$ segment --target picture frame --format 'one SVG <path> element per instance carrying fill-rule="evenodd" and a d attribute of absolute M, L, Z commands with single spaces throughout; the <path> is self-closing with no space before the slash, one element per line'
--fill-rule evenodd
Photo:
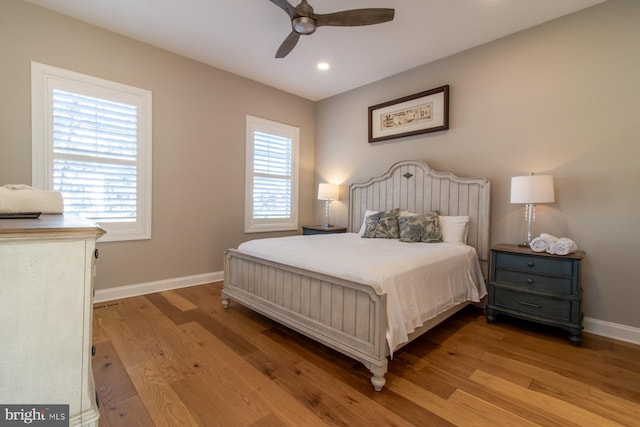
<path fill-rule="evenodd" d="M 368 123 L 369 127 L 368 136 L 369 143 L 449 129 L 449 84 L 439 87 L 368 107 Z"/>

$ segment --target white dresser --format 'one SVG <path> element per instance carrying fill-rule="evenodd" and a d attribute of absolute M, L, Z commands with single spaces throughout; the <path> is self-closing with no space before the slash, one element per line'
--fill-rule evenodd
<path fill-rule="evenodd" d="M 97 426 L 99 415 L 91 366 L 92 352 L 92 316 L 94 261 L 97 256 L 95 246 L 96 240 L 106 232 L 94 223 L 79 218 L 62 215 L 43 215 L 38 219 L 0 219 L 0 404 L 69 404 L 70 426 Z"/>

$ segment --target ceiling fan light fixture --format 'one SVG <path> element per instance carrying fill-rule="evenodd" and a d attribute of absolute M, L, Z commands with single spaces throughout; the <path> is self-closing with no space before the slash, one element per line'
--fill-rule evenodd
<path fill-rule="evenodd" d="M 292 20 L 292 24 L 293 30 L 299 34 L 308 35 L 314 33 L 316 29 L 316 21 L 309 17 L 298 17 Z"/>

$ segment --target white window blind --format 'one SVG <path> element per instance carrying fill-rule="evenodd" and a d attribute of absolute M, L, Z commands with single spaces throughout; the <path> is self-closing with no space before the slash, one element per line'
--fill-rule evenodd
<path fill-rule="evenodd" d="M 65 204 L 65 212 L 80 215 L 101 223 L 115 221 L 136 221 L 137 178 L 137 108 L 133 106 L 60 90 L 53 90 L 53 190 L 62 192 Z"/>
<path fill-rule="evenodd" d="M 151 237 L 151 92 L 126 85 L 32 62 L 32 180 L 35 187 L 62 192 L 65 214 L 75 214 L 95 221 L 108 232 L 100 241 L 147 239 Z"/>
<path fill-rule="evenodd" d="M 297 198 L 298 128 L 249 116 L 247 116 L 247 206 L 245 214 L 245 232 L 265 231 L 288 230 L 297 229 Z"/>
<path fill-rule="evenodd" d="M 254 132 L 254 162 L 253 215 L 253 219 L 264 218 L 289 218 L 291 214 L 292 200 L 291 196 L 292 182 L 292 166 L 291 162 L 292 152 L 292 142 L 291 138 L 268 134 L 261 132 Z"/>

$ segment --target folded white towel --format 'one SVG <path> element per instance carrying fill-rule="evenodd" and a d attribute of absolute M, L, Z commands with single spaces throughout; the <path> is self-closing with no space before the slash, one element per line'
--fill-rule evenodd
<path fill-rule="evenodd" d="M 40 212 L 46 214 L 59 214 L 63 213 L 64 205 L 62 194 L 58 192 L 41 190 L 25 185 L 10 185 L 0 186 L 0 212 L 5 213 L 36 212 Z"/>
<path fill-rule="evenodd" d="M 577 244 L 572 240 L 568 238 L 561 238 L 551 245 L 547 252 L 551 254 L 563 255 L 567 255 L 577 250 Z"/>
<path fill-rule="evenodd" d="M 544 252 L 548 250 L 552 244 L 556 242 L 558 238 L 549 234 L 543 233 L 537 237 L 532 240 L 530 245 L 530 249 L 535 252 Z"/>

